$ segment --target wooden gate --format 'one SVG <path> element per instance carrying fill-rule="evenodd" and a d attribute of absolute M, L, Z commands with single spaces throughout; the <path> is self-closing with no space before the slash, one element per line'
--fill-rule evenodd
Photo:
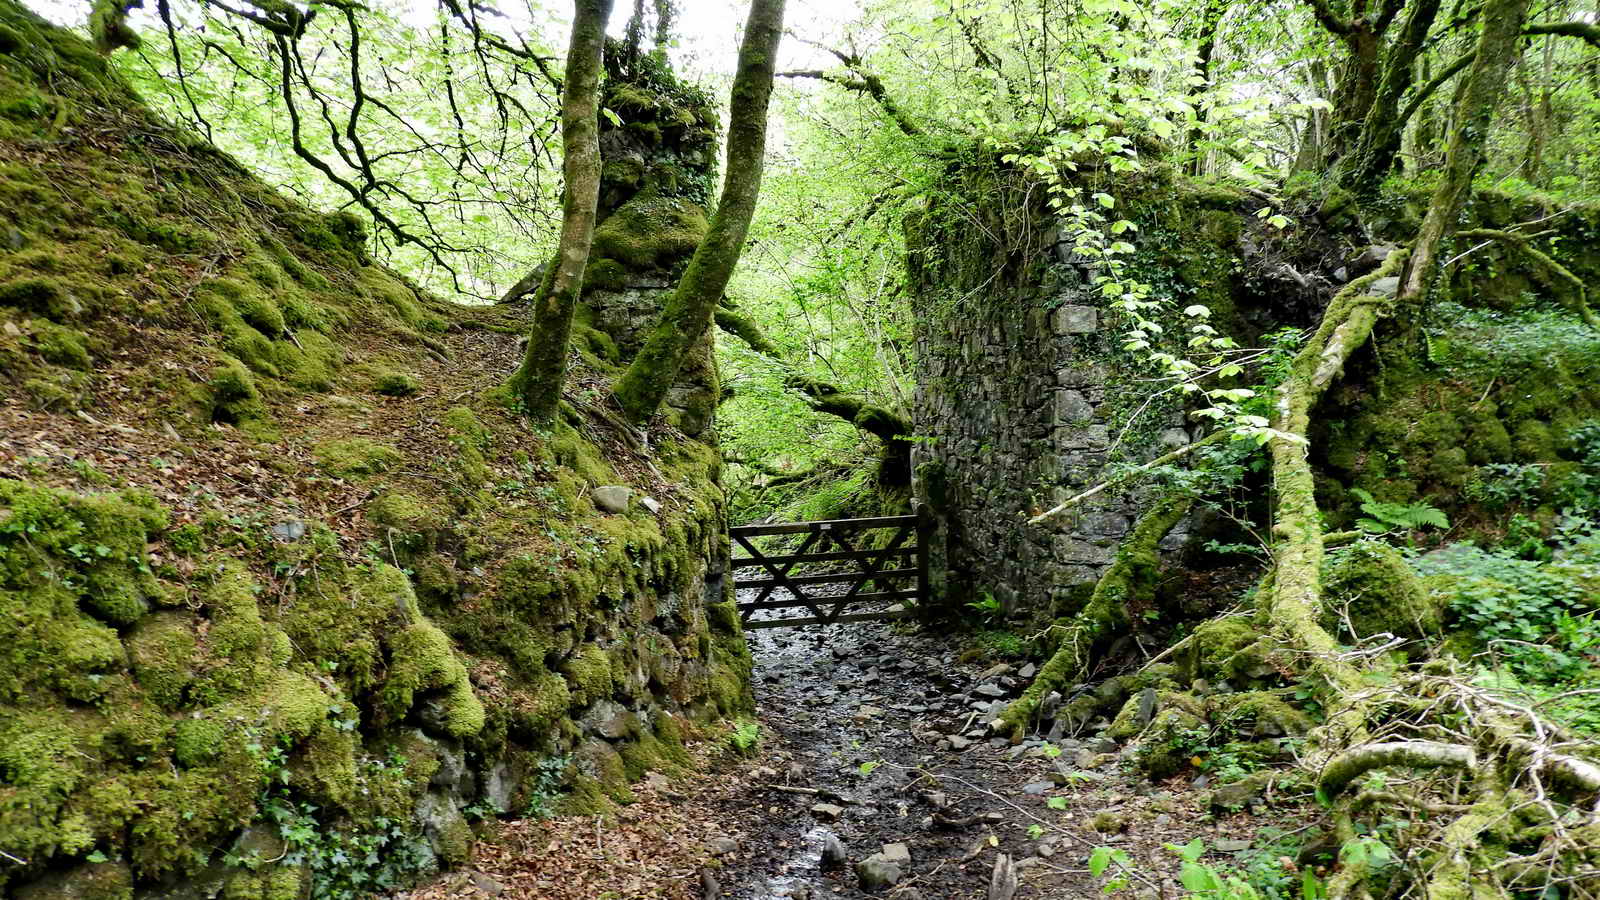
<path fill-rule="evenodd" d="M 729 528 L 730 538 L 749 555 L 733 557 L 736 596 L 755 591 L 753 598 L 736 601 L 746 629 L 897 619 L 912 615 L 906 606 L 867 612 L 846 612 L 849 608 L 878 601 L 914 601 L 927 599 L 926 537 L 921 516 L 898 516 L 741 526 Z M 766 555 L 751 540 L 757 536 L 805 533 L 805 539 L 790 553 Z M 750 621 L 754 611 L 802 607 L 812 612 L 810 617 Z M 894 531 L 887 542 L 877 549 L 859 549 L 863 533 L 881 529 Z M 796 567 L 850 563 L 848 570 L 792 575 Z M 740 577 L 739 570 L 762 569 L 756 574 Z"/>

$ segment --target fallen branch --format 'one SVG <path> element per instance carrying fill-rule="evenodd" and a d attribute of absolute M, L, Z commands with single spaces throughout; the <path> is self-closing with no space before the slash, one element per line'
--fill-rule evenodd
<path fill-rule="evenodd" d="M 1086 500 L 1113 487 L 1117 487 L 1151 470 L 1177 461 L 1195 450 L 1214 443 L 1232 433 L 1221 429 L 1201 439 L 1125 472 L 1094 486 L 1054 507 L 1027 520 L 1027 525 L 1035 525 L 1071 509 Z"/>
<path fill-rule="evenodd" d="M 1437 768 L 1441 767 L 1474 768 L 1477 763 L 1476 755 L 1471 747 L 1432 741 L 1408 741 L 1402 742 L 1368 744 L 1339 754 L 1328 762 L 1319 781 L 1319 788 L 1327 798 L 1332 799 L 1340 795 L 1351 782 L 1373 769 L 1403 766 L 1413 768 Z"/>

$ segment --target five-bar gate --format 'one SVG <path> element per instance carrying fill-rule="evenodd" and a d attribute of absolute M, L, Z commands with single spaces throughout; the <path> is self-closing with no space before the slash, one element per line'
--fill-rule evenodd
<path fill-rule="evenodd" d="M 881 601 L 919 601 L 927 598 L 926 540 L 919 515 L 897 516 L 741 526 L 729 528 L 730 538 L 749 555 L 732 559 L 741 618 L 747 629 L 897 619 L 912 614 L 904 602 L 891 608 L 851 613 L 849 608 Z M 804 533 L 804 540 L 791 552 L 771 556 L 758 549 L 752 537 Z M 803 607 L 811 613 L 810 617 L 750 620 L 755 611 Z M 863 548 L 862 533 L 879 530 L 893 530 L 886 543 L 878 548 Z M 833 568 L 849 562 L 848 569 L 796 575 L 796 566 L 814 570 L 819 563 Z M 738 570 L 761 569 L 757 574 L 741 576 Z"/>

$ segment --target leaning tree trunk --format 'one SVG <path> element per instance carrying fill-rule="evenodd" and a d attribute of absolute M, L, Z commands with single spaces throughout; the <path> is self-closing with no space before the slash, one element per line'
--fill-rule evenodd
<path fill-rule="evenodd" d="M 1458 92 L 1453 130 L 1444 168 L 1444 175 L 1434 193 L 1419 233 L 1398 296 L 1402 304 L 1423 303 L 1438 268 L 1440 249 L 1454 231 L 1472 181 L 1484 158 L 1484 146 L 1503 92 L 1509 68 L 1517 57 L 1530 0 L 1493 0 L 1484 6 L 1482 31 L 1474 59 Z"/>
<path fill-rule="evenodd" d="M 635 423 L 645 423 L 655 414 L 693 346 L 706 331 L 742 251 L 760 187 L 766 140 L 767 114 L 783 20 L 784 0 L 754 0 L 741 44 L 738 68 L 731 92 L 727 171 L 719 204 L 707 231 L 640 351 L 613 390 L 626 415 Z"/>
<path fill-rule="evenodd" d="M 549 422 L 555 417 L 565 380 L 572 320 L 581 290 L 595 227 L 601 171 L 598 131 L 598 100 L 602 47 L 613 0 L 575 0 L 575 14 L 567 61 L 562 106 L 565 194 L 560 248 L 534 304 L 534 320 L 524 358 L 509 384 L 535 422 Z"/>

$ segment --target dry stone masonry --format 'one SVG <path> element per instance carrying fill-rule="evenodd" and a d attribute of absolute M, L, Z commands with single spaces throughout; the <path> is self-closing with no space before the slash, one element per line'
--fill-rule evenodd
<path fill-rule="evenodd" d="M 1119 465 L 1143 462 L 1188 443 L 1198 433 L 1172 398 L 1151 399 L 1150 373 L 1122 348 L 1115 315 L 1092 288 L 1094 272 L 1075 257 L 1058 229 L 1038 228 L 1049 237 L 1022 249 L 996 247 L 998 229 L 944 228 L 935 209 L 907 224 L 916 314 L 917 388 L 915 400 L 917 443 L 913 456 L 918 496 L 939 522 L 930 550 L 934 591 L 953 609 L 991 597 L 1009 612 L 1044 618 L 1074 613 L 1138 517 L 1142 491 L 1106 492 L 1044 526 L 1027 527 L 1024 520 L 1098 483 Z M 1209 228 L 1190 236 L 1214 257 L 1231 256 L 1234 230 Z M 1170 294 L 1193 295 L 1170 269 L 1161 275 Z M 1186 521 L 1166 539 L 1165 548 L 1180 547 L 1191 530 Z"/>

